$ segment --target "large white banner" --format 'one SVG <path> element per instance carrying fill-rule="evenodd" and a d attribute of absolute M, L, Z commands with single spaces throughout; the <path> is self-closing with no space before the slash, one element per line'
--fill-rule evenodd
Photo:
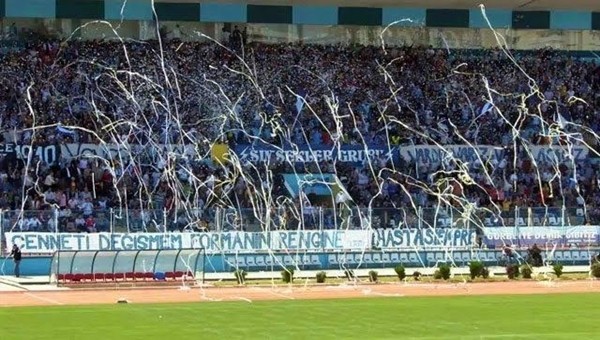
<path fill-rule="evenodd" d="M 138 250 L 204 248 L 207 253 L 219 253 L 269 251 L 283 251 L 358 250 L 368 249 L 371 244 L 372 232 L 365 230 L 352 230 L 348 231 L 283 231 L 259 232 L 159 233 L 112 234 L 108 233 L 6 233 L 7 247 L 9 251 L 13 244 L 19 245 L 23 253 L 52 253 L 57 250 Z"/>

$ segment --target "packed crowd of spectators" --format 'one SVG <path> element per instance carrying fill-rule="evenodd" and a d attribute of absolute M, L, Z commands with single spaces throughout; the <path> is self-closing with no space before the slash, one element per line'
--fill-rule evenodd
<path fill-rule="evenodd" d="M 16 211 L 6 220 L 24 230 L 104 231 L 116 223 L 111 216 L 125 208 L 132 210 L 117 222 L 129 224 L 132 230 L 167 224 L 171 228 L 211 228 L 216 217 L 210 207 L 249 209 L 247 216 L 260 214 L 270 204 L 286 206 L 286 192 L 280 173 L 293 172 L 336 173 L 349 193 L 343 201 L 361 209 L 373 208 L 454 207 L 463 211 L 465 206 L 507 211 L 516 206 L 584 207 L 588 223 L 600 218 L 599 167 L 589 160 L 566 160 L 560 164 L 535 163 L 527 155 L 527 146 L 543 144 L 587 143 L 593 152 L 597 142 L 592 132 L 600 132 L 600 70 L 595 63 L 544 50 L 516 57 L 520 69 L 502 51 L 492 50 L 475 53 L 418 47 L 331 46 L 294 44 L 243 44 L 246 35 L 236 35 L 233 44 L 165 41 L 161 49 L 158 42 L 73 41 L 63 42 L 50 40 L 0 56 L 0 115 L 3 143 L 28 144 L 95 143 L 136 144 L 159 150 L 163 144 L 196 144 L 194 154 L 179 158 L 163 153 L 153 159 L 140 155 L 117 160 L 64 159 L 51 165 L 36 157 L 29 163 L 9 155 L 0 161 L 0 208 Z M 266 168 L 246 163 L 222 166 L 205 162 L 215 141 L 235 145 L 259 142 L 275 145 L 380 145 L 467 144 L 506 147 L 504 158 L 493 162 L 475 162 L 464 167 L 460 162 L 392 161 L 384 156 L 360 167 L 337 162 L 295 164 L 272 162 Z M 288 209 L 298 208 L 300 200 L 295 200 Z M 287 221 L 300 218 L 290 211 Z M 240 215 L 230 223 L 238 228 Z M 144 212 L 165 210 L 167 215 Z"/>

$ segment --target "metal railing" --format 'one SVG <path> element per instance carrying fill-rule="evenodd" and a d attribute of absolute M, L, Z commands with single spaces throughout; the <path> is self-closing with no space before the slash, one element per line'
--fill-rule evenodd
<path fill-rule="evenodd" d="M 274 230 L 350 230 L 392 228 L 470 228 L 546 226 L 578 226 L 588 224 L 599 224 L 592 218 L 586 217 L 586 211 L 582 208 L 517 208 L 505 211 L 493 211 L 482 209 L 467 211 L 452 207 L 428 208 L 317 208 L 313 207 L 298 209 L 279 208 L 270 210 L 222 208 L 211 207 L 203 209 L 155 210 L 130 209 L 78 210 L 54 210 L 24 211 L 10 210 L 0 211 L 0 226 L 2 231 L 35 232 L 107 232 L 118 233 L 188 231 L 251 231 Z"/>

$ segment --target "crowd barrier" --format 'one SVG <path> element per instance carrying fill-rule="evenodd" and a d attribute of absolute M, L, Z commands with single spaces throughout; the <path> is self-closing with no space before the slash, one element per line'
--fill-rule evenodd
<path fill-rule="evenodd" d="M 527 251 L 523 250 L 516 251 L 513 257 L 507 257 L 501 250 L 462 250 L 460 251 L 392 251 L 388 252 L 380 251 L 356 252 L 279 253 L 227 254 L 206 254 L 204 260 L 204 273 L 216 273 L 231 272 L 236 269 L 243 269 L 247 271 L 278 271 L 285 267 L 294 267 L 303 270 L 312 270 L 390 268 L 402 263 L 406 267 L 433 267 L 440 263 L 451 263 L 456 266 L 467 266 L 470 261 L 477 260 L 484 262 L 488 266 L 504 265 L 510 262 L 514 263 L 526 261 L 527 257 Z M 547 263 L 560 263 L 566 265 L 588 265 L 593 257 L 600 253 L 600 248 L 590 248 L 588 249 L 543 249 L 542 256 Z M 24 257 L 21 266 L 21 272 L 23 276 L 46 275 L 50 274 L 52 266 L 52 256 L 41 256 L 39 257 Z M 9 258 L 0 259 L 0 275 L 13 275 L 13 264 Z"/>
<path fill-rule="evenodd" d="M 351 229 L 363 229 L 369 226 L 376 229 L 406 227 L 418 228 L 538 227 L 581 226 L 587 222 L 600 224 L 600 220 L 594 214 L 588 214 L 587 219 L 583 208 L 573 207 L 541 207 L 521 208 L 499 211 L 480 209 L 476 211 L 466 211 L 457 207 L 441 206 L 437 208 L 408 207 L 400 208 L 354 208 L 345 210 L 310 207 L 302 208 L 300 221 L 290 217 L 282 221 L 279 216 L 295 216 L 290 211 L 281 207 L 273 210 L 270 225 L 265 225 L 264 220 L 257 218 L 257 213 L 254 209 L 218 208 L 166 210 L 162 208 L 150 210 L 128 209 L 96 209 L 90 211 L 95 228 L 99 232 L 126 233 L 149 232 L 196 231 L 202 230 L 221 231 L 239 230 L 242 225 L 245 231 L 255 231 L 283 229 L 322 230 Z M 34 232 L 73 232 L 76 228 L 74 220 L 77 212 L 68 217 L 60 215 L 58 210 L 0 210 L 0 228 L 5 232 L 29 231 Z M 161 207 L 164 202 L 156 200 L 156 206 Z"/>

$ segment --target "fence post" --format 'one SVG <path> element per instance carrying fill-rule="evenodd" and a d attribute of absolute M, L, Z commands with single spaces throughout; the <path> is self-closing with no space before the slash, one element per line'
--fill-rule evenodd
<path fill-rule="evenodd" d="M 114 211 L 112 207 L 111 207 L 109 211 L 109 217 L 110 233 L 113 234 L 114 232 Z"/>
<path fill-rule="evenodd" d="M 520 212 L 519 207 L 515 206 L 514 209 L 514 225 L 512 226 L 516 232 L 515 233 L 516 239 L 517 237 L 517 242 L 519 242 L 520 236 L 519 224 Z"/>
<path fill-rule="evenodd" d="M 320 207 L 318 208 L 319 224 L 319 230 L 322 231 L 323 231 L 323 211 L 322 207 Z"/>
<path fill-rule="evenodd" d="M 0 209 L 0 249 L 0 255 L 4 254 L 5 244 L 7 249 L 8 241 L 9 240 L 5 240 L 4 227 L 4 210 L 2 209 Z"/>
<path fill-rule="evenodd" d="M 212 209 L 215 209 L 214 218 L 214 225 L 215 231 L 220 231 L 220 222 L 219 224 L 220 216 L 220 211 L 219 207 L 215 207 Z"/>
<path fill-rule="evenodd" d="M 53 212 L 53 216 L 55 228 L 54 228 L 55 233 L 59 233 L 58 219 L 58 215 L 59 213 L 58 209 L 54 209 Z"/>

